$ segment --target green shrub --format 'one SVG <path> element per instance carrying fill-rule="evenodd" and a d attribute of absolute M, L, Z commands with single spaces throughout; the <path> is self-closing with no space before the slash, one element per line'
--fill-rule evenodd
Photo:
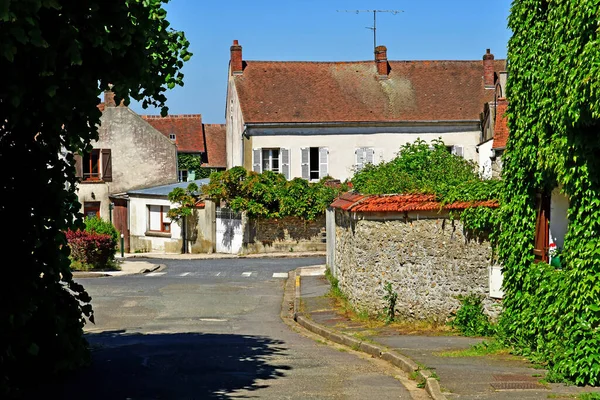
<path fill-rule="evenodd" d="M 85 220 L 86 232 L 93 233 L 109 235 L 114 241 L 116 247 L 119 237 L 119 233 L 112 223 L 97 217 L 86 217 Z"/>
<path fill-rule="evenodd" d="M 453 313 L 452 318 L 449 323 L 450 326 L 457 330 L 462 334 L 466 336 L 492 336 L 495 332 L 495 328 L 488 316 L 484 313 L 482 303 L 481 297 L 475 294 L 470 294 L 468 295 L 459 295 L 458 298 L 461 304 L 461 305 L 457 311 Z"/>

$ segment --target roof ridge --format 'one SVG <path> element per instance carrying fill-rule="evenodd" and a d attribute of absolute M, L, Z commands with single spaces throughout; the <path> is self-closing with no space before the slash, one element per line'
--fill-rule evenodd
<path fill-rule="evenodd" d="M 178 118 L 182 118 L 180 119 L 187 118 L 201 118 L 202 114 L 170 114 L 172 115 L 163 116 L 165 117 L 158 115 L 141 115 L 142 118 L 147 119 L 159 119 Z"/>
<path fill-rule="evenodd" d="M 355 60 L 339 61 L 341 60 L 333 61 L 321 61 L 299 60 L 244 60 L 245 62 L 252 63 L 298 63 L 321 64 L 339 64 L 362 63 L 371 63 L 375 64 L 375 60 Z M 386 61 L 391 62 L 416 63 L 422 63 L 426 62 L 430 63 L 435 62 L 481 62 L 481 59 L 428 59 L 406 60 L 399 60 L 389 59 Z M 496 59 L 493 61 L 504 61 L 507 59 Z"/>

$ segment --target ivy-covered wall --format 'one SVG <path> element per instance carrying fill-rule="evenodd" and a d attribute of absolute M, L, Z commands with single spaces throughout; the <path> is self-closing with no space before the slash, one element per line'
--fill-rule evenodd
<path fill-rule="evenodd" d="M 509 27 L 513 33 L 508 45 L 508 118 L 510 134 L 504 158 L 503 178 L 505 182 L 502 199 L 499 251 L 504 267 L 504 310 L 501 321 L 505 339 L 526 354 L 548 364 L 553 378 L 571 380 L 579 384 L 600 385 L 600 42 L 598 34 L 600 12 L 596 0 L 562 1 L 534 0 L 514 0 L 511 8 Z M 536 225 L 536 192 L 549 192 L 558 185 L 569 199 L 568 217 L 569 223 L 562 256 L 562 269 L 557 269 L 545 263 L 534 263 L 534 233 Z"/>

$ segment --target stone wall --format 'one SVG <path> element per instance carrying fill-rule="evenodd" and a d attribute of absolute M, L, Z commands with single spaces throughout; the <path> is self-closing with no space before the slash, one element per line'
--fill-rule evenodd
<path fill-rule="evenodd" d="M 489 298 L 489 269 L 491 265 L 491 248 L 489 242 L 466 239 L 461 223 L 439 214 L 375 215 L 358 220 L 349 213 L 338 209 L 336 213 L 335 263 L 340 287 L 355 307 L 373 314 L 381 313 L 385 310 L 384 285 L 391 281 L 394 291 L 398 293 L 397 310 L 399 316 L 405 319 L 417 319 L 443 323 L 460 305 L 456 295 L 474 293 L 484 296 L 484 307 L 487 314 L 495 318 L 500 311 L 499 300 Z"/>
<path fill-rule="evenodd" d="M 325 251 L 326 246 L 325 225 L 325 214 L 312 221 L 306 221 L 302 219 L 294 217 L 288 217 L 277 219 L 249 219 L 245 226 L 245 230 L 244 253 L 280 252 L 309 251 Z"/>

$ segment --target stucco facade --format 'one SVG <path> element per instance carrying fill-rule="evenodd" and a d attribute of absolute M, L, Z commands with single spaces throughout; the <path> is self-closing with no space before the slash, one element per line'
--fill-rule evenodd
<path fill-rule="evenodd" d="M 364 148 L 373 149 L 373 163 L 386 162 L 394 159 L 402 146 L 420 139 L 430 142 L 441 138 L 447 146 L 459 146 L 464 158 L 478 162 L 476 148 L 480 135 L 479 123 L 474 122 L 439 124 L 404 124 L 376 126 L 365 126 L 346 124 L 340 124 L 333 126 L 304 127 L 300 125 L 285 127 L 273 127 L 247 126 L 245 135 L 249 139 L 243 139 L 245 154 L 242 166 L 251 171 L 255 163 L 251 149 L 289 149 L 290 178 L 302 177 L 302 148 L 327 148 L 327 173 L 334 178 L 343 180 L 351 178 L 357 166 L 357 151 Z M 241 132 L 232 129 L 232 134 L 241 136 Z"/>
<path fill-rule="evenodd" d="M 152 127 L 138 115 L 128 108 L 123 106 L 115 107 L 106 106 L 103 111 L 99 133 L 99 140 L 93 143 L 93 149 L 109 150 L 112 175 L 110 181 L 101 176 L 94 180 L 84 180 L 78 184 L 78 195 L 83 211 L 86 203 L 100 203 L 100 217 L 106 220 L 111 219 L 109 196 L 140 188 L 173 183 L 177 181 L 177 154 L 175 144 Z"/>

